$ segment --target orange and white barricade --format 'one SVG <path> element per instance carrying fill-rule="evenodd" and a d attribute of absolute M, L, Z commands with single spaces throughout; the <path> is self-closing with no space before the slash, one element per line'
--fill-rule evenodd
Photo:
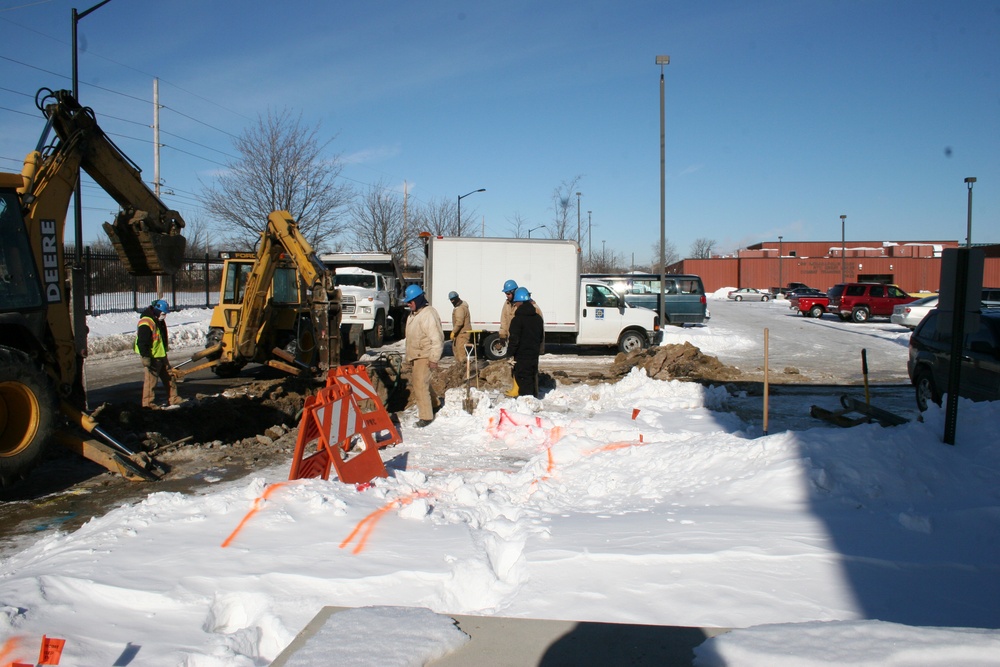
<path fill-rule="evenodd" d="M 366 412 L 361 412 L 359 407 L 360 421 L 359 430 L 368 433 L 379 448 L 402 443 L 398 430 L 391 420 L 375 389 L 364 365 L 349 365 L 330 369 L 327 379 L 327 387 L 334 383 L 341 384 L 350 387 L 359 406 L 365 401 L 369 401 L 375 408 Z"/>
<path fill-rule="evenodd" d="M 320 477 L 328 480 L 331 468 L 335 468 L 338 479 L 342 482 L 356 484 L 368 482 L 374 478 L 388 476 L 376 445 L 366 433 L 357 433 L 360 412 L 351 389 L 345 385 L 335 383 L 319 391 L 316 395 L 306 399 L 289 477 L 289 480 Z M 360 435 L 365 441 L 365 449 L 349 458 L 344 457 L 355 437 Z M 306 456 L 306 450 L 312 441 L 316 441 L 316 452 Z"/>

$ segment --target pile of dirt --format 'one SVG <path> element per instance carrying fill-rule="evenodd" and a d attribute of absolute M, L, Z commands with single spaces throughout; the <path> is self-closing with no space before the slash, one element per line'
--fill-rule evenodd
<path fill-rule="evenodd" d="M 635 367 L 640 367 L 646 370 L 648 377 L 661 380 L 680 379 L 702 381 L 725 382 L 743 379 L 743 374 L 739 369 L 723 364 L 716 357 L 703 354 L 700 349 L 687 342 L 680 344 L 671 344 L 630 353 L 617 355 L 609 370 L 610 375 L 614 381 L 626 375 Z"/>

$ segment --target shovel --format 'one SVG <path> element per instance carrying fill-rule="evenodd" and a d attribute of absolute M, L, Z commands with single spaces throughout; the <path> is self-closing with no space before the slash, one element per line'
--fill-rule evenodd
<path fill-rule="evenodd" d="M 476 403 L 471 397 L 471 358 L 475 349 L 473 345 L 468 344 L 465 346 L 466 352 L 466 364 L 467 368 L 466 387 L 466 396 L 463 402 L 463 407 L 465 411 L 471 414 L 475 411 Z"/>

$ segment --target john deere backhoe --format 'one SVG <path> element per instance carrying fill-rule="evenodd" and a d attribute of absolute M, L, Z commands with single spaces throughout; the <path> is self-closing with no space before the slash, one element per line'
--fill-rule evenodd
<path fill-rule="evenodd" d="M 87 331 L 75 331 L 67 263 L 63 248 L 68 205 L 83 168 L 122 208 L 113 222 L 103 224 L 123 263 L 134 275 L 163 275 L 175 273 L 183 259 L 185 240 L 181 233 L 184 223 L 178 212 L 169 210 L 143 182 L 139 170 L 101 130 L 91 109 L 81 106 L 69 91 L 40 90 L 35 102 L 47 120 L 36 149 L 27 155 L 21 174 L 0 173 L 0 486 L 21 478 L 37 462 L 49 440 L 58 439 L 86 457 L 129 477 L 156 478 L 155 463 L 115 441 L 88 415 L 83 374 Z M 47 144 L 50 131 L 55 133 L 55 143 Z"/>

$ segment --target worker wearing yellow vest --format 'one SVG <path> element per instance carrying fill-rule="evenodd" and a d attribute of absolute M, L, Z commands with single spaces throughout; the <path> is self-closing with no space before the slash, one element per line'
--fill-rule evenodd
<path fill-rule="evenodd" d="M 165 321 L 169 306 L 165 300 L 159 298 L 142 312 L 137 327 L 137 333 L 134 349 L 140 355 L 144 369 L 144 378 L 142 394 L 142 407 L 154 409 L 158 407 L 154 401 L 157 382 L 159 379 L 167 389 L 169 405 L 178 405 L 184 402 L 178 394 L 176 383 L 170 373 L 170 364 L 167 356 L 168 348 L 167 326 Z"/>

